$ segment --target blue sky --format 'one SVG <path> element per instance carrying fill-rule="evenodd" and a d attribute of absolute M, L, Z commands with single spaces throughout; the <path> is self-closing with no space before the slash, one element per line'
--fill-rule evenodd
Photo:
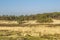
<path fill-rule="evenodd" d="M 39 13 L 50 12 L 60 12 L 60 0 L 0 0 L 0 15 L 20 15 L 33 14 Z"/>

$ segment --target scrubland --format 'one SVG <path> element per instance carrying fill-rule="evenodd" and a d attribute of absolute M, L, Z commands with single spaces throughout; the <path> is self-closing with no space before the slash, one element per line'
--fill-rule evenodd
<path fill-rule="evenodd" d="M 60 27 L 59 26 L 56 26 L 56 27 L 50 27 L 46 25 L 37 25 L 37 26 L 33 26 L 31 27 L 30 26 L 28 27 L 26 26 L 26 27 L 21 27 L 19 26 L 19 27 L 17 26 L 17 27 L 11 27 L 9 26 L 9 27 L 7 27 L 5 26 L 5 27 L 0 27 L 0 40 L 60 40 Z M 38 26 L 38 27 L 37 27 Z"/>
<path fill-rule="evenodd" d="M 60 12 L 56 12 L 54 13 L 50 13 L 48 14 L 49 13 L 42 14 L 32 15 L 26 16 L 28 15 L 22 16 L 24 15 L 18 16 L 0 16 L 0 40 L 60 40 Z"/>

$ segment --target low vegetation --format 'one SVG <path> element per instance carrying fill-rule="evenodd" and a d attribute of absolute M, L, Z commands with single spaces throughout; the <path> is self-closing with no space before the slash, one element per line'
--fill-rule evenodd
<path fill-rule="evenodd" d="M 9 16 L 9 15 L 3 15 L 3 16 L 0 16 L 0 20 L 6 20 L 6 21 L 17 21 L 19 24 L 13 24 L 11 25 L 11 24 L 0 24 L 0 40 L 60 40 L 60 34 L 57 34 L 60 33 L 59 31 L 60 29 L 59 29 L 60 24 L 43 24 L 43 23 L 50 23 L 54 21 L 52 19 L 57 19 L 57 20 L 60 20 L 60 12 L 53 12 L 53 13 L 43 13 L 43 14 L 35 14 L 35 15 L 20 15 L 20 16 Z M 37 23 L 42 23 L 42 24 L 22 24 L 25 23 L 26 21 L 30 21 L 33 20 L 33 21 L 36 20 L 37 21 Z M 48 34 L 49 32 L 51 32 L 56 34 Z M 26 35 L 24 35 L 24 32 L 26 32 Z M 38 36 L 35 36 L 38 33 L 39 35 Z M 40 33 L 40 32 L 43 32 L 43 33 Z M 22 26 L 21 28 L 20 26 Z M 57 33 L 55 33 L 56 31 Z M 35 35 L 34 33 L 36 33 Z M 45 33 L 44 35 L 43 33 Z M 32 36 L 34 34 L 34 36 Z M 41 34 L 43 34 L 42 36 Z M 34 27 L 36 27 L 34 28 Z M 25 30 L 25 29 L 27 29 Z M 20 24 L 21 24 L 21 25 Z M 5 27 L 4 26 L 5 26 Z M 8 26 L 9 26 L 9 27 Z M 38 26 L 38 27 L 37 27 Z M 4 28 L 3 27 L 4 27 Z M 2 28 L 2 29 L 1 28 Z M 56 30 L 55 29 L 56 29 Z M 21 32 L 20 32 L 21 31 Z M 36 32 L 35 31 L 36 31 Z M 58 32 L 57 31 L 58 31 Z M 33 33 L 34 32 L 34 33 Z M 32 33 L 32 34 L 31 33 Z"/>
<path fill-rule="evenodd" d="M 13 31 L 4 30 L 0 30 L 1 31 L 0 34 L 0 40 L 60 40 L 60 34 L 53 34 L 55 35 L 50 34 L 46 34 L 41 36 L 40 34 L 38 37 L 35 37 L 28 34 L 24 36 L 21 35 L 21 32 Z"/>
<path fill-rule="evenodd" d="M 23 21 L 36 20 L 38 21 L 36 22 L 43 23 L 49 22 L 48 23 L 53 22 L 52 18 L 53 19 L 60 19 L 60 12 L 54 12 L 52 13 L 45 13 L 41 14 L 29 15 L 24 15 L 16 16 L 12 16 L 6 15 L 0 16 L 0 20 L 5 20 L 16 21 L 20 24 L 25 23 Z"/>

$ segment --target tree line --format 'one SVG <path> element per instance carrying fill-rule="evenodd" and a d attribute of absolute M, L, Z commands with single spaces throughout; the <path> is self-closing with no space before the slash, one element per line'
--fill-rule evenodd
<path fill-rule="evenodd" d="M 33 20 L 37 20 L 37 22 L 44 23 L 49 22 L 53 22 L 52 18 L 53 19 L 60 19 L 60 12 L 54 12 L 52 13 L 45 13 L 32 15 L 22 15 L 18 16 L 12 15 L 14 16 L 8 15 L 4 15 L 0 16 L 0 20 L 7 20 L 14 21 L 14 20 L 19 22 L 20 23 L 21 23 L 26 20 L 26 21 Z"/>

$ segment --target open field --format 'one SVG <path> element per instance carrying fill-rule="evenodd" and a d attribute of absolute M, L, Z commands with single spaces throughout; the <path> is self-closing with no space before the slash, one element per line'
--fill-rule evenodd
<path fill-rule="evenodd" d="M 8 30 L 15 31 L 19 31 L 23 33 L 27 33 L 26 32 L 31 34 L 31 32 L 33 36 L 35 36 L 34 33 L 39 34 L 39 32 L 43 34 L 53 34 L 57 33 L 60 34 L 60 27 L 59 26 L 53 27 L 51 27 L 47 25 L 40 25 L 36 26 L 31 26 L 33 27 L 29 26 L 24 26 L 26 27 L 19 26 L 9 27 L 11 26 L 5 27 L 7 26 L 1 27 L 0 25 L 0 30 Z M 36 36 L 38 36 L 37 34 Z"/>
<path fill-rule="evenodd" d="M 57 20 L 54 20 L 54 23 L 44 23 L 45 24 L 41 23 L 41 24 L 17 24 L 15 23 L 15 24 L 13 24 L 14 22 L 13 23 L 10 22 L 10 23 L 9 22 L 5 23 L 3 22 L 2 24 L 0 23 L 0 40 L 60 40 L 60 20 L 58 20 L 58 23 Z M 9 23 L 9 24 L 8 23 Z"/>
<path fill-rule="evenodd" d="M 24 27 L 20 26 L 22 27 L 18 26 L 10 27 L 11 26 L 5 27 L 7 26 L 1 27 L 0 25 L 0 40 L 60 40 L 60 27 L 59 26 L 53 27 L 48 27 L 45 25 L 37 25 L 39 26 L 35 26 L 29 27 L 31 26 L 27 27 L 27 26 Z"/>

